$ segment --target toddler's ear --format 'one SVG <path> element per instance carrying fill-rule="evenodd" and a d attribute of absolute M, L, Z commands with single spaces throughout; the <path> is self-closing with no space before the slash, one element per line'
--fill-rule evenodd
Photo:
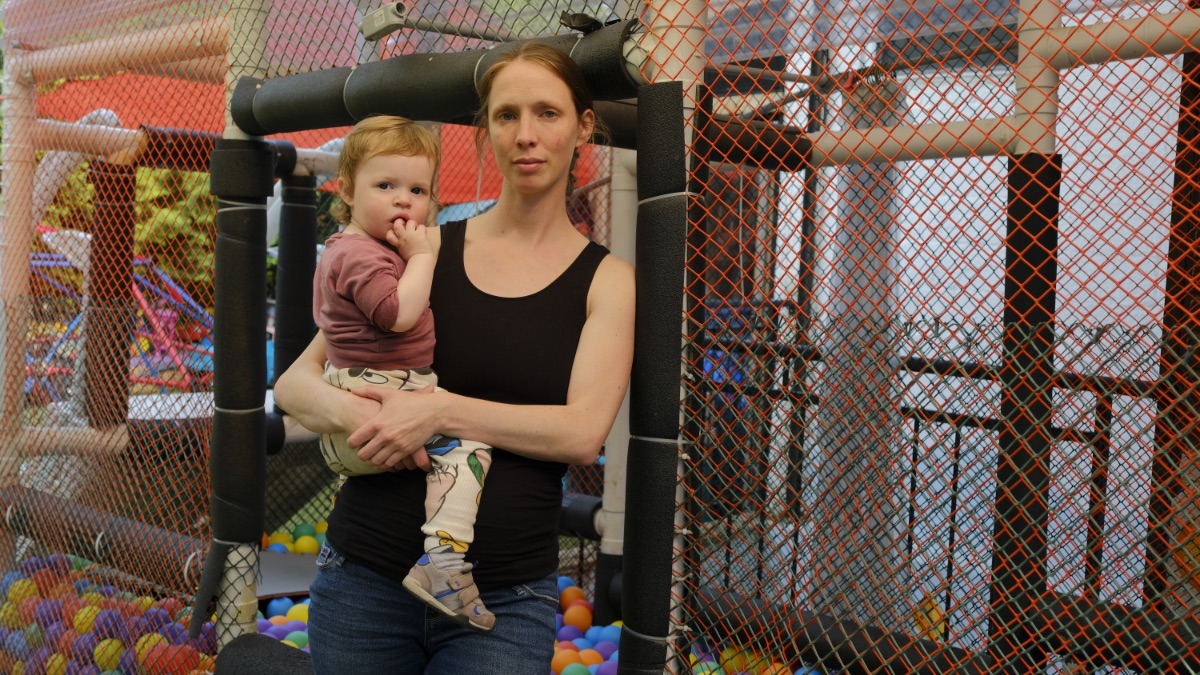
<path fill-rule="evenodd" d="M 352 206 L 353 198 L 344 179 L 339 177 L 337 180 L 337 194 L 347 206 Z"/>

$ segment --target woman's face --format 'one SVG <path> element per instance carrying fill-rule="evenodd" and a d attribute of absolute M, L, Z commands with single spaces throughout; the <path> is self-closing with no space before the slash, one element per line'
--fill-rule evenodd
<path fill-rule="evenodd" d="M 519 60 L 510 63 L 497 73 L 489 96 L 488 119 L 488 135 L 500 170 L 508 184 L 523 194 L 538 194 L 554 190 L 563 195 L 574 152 L 589 140 L 594 124 L 594 114 L 589 110 L 578 116 L 569 87 L 551 71 L 535 62 Z"/>

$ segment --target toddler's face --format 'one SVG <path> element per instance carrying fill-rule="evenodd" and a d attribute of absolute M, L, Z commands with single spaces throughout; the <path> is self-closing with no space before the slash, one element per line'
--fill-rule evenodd
<path fill-rule="evenodd" d="M 426 224 L 432 202 L 433 164 L 429 157 L 409 155 L 378 155 L 362 163 L 355 174 L 353 194 L 341 190 L 341 196 L 350 208 L 352 219 L 346 231 L 354 231 L 384 240 L 394 221 L 402 218 Z"/>

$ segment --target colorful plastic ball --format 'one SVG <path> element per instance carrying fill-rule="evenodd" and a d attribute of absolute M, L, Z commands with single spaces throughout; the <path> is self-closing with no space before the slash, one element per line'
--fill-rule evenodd
<path fill-rule="evenodd" d="M 123 640 L 127 638 L 127 623 L 123 613 L 115 609 L 103 609 L 96 615 L 92 631 L 98 639 L 103 640 L 115 638 Z"/>
<path fill-rule="evenodd" d="M 606 660 L 604 656 L 594 649 L 582 649 L 579 654 L 582 663 L 587 666 L 600 664 Z"/>
<path fill-rule="evenodd" d="M 603 626 L 594 625 L 585 631 L 584 637 L 594 644 L 603 640 Z"/>
<path fill-rule="evenodd" d="M 288 544 L 281 543 L 277 542 L 278 543 L 273 543 L 266 547 L 266 550 L 277 553 L 283 554 L 290 553 L 291 551 Z"/>
<path fill-rule="evenodd" d="M 19 606 L 20 603 L 27 598 L 35 596 L 39 593 L 36 584 L 30 580 L 25 578 L 21 578 L 14 581 L 9 587 L 7 593 L 7 599 L 11 602 Z"/>
<path fill-rule="evenodd" d="M 317 533 L 315 526 L 308 523 L 300 523 L 294 527 L 291 533 L 294 540 L 298 540 L 302 537 L 307 536 L 315 537 Z"/>
<path fill-rule="evenodd" d="M 136 642 L 133 650 L 136 656 L 136 663 L 144 662 L 147 655 L 151 648 L 158 646 L 164 646 L 168 643 L 166 637 L 158 633 L 146 633 L 139 638 Z"/>
<path fill-rule="evenodd" d="M 568 665 L 561 671 L 560 675 L 590 675 L 590 672 L 587 666 L 581 663 L 574 663 Z"/>
<path fill-rule="evenodd" d="M 579 629 L 581 637 L 592 624 L 592 613 L 588 608 L 576 605 L 567 608 L 563 613 L 565 625 L 573 626 Z"/>
<path fill-rule="evenodd" d="M 560 591 L 560 608 L 565 611 L 574 600 L 586 600 L 584 591 L 577 586 L 570 586 Z"/>
<path fill-rule="evenodd" d="M 598 666 L 596 673 L 596 675 L 617 675 L 619 664 L 615 661 L 608 660 Z"/>
<path fill-rule="evenodd" d="M 266 609 L 266 614 L 269 618 L 276 616 L 286 616 L 287 611 L 294 606 L 294 601 L 286 596 L 272 599 L 268 602 Z"/>
<path fill-rule="evenodd" d="M 61 575 L 64 575 L 71 571 L 72 565 L 70 556 L 62 553 L 52 553 L 46 559 L 48 568 Z"/>
<path fill-rule="evenodd" d="M 180 624 L 175 622 L 170 623 L 162 626 L 157 630 L 173 644 L 178 645 L 185 643 L 187 639 L 187 629 Z"/>
<path fill-rule="evenodd" d="M 288 545 L 294 544 L 293 536 L 289 533 L 280 531 L 269 536 L 268 541 L 270 544 L 281 543 Z"/>
<path fill-rule="evenodd" d="M 104 675 L 98 666 L 91 664 L 83 663 L 76 661 L 71 661 L 68 665 L 65 675 Z"/>
<path fill-rule="evenodd" d="M 296 603 L 293 607 L 289 608 L 285 614 L 286 617 L 290 620 L 298 620 L 306 623 L 308 620 L 310 606 L 305 603 Z"/>
<path fill-rule="evenodd" d="M 612 624 L 603 628 L 603 635 L 602 640 L 614 643 L 619 646 L 621 633 L 621 627 L 616 624 Z"/>
<path fill-rule="evenodd" d="M 301 631 L 293 631 L 284 636 L 285 641 L 290 642 L 298 648 L 302 648 L 308 644 L 308 636 L 307 632 Z"/>
<path fill-rule="evenodd" d="M 563 627 L 563 618 L 561 613 L 556 613 L 556 617 L 555 621 L 556 623 L 555 630 L 557 636 L 557 631 Z"/>
<path fill-rule="evenodd" d="M 83 634 L 92 632 L 95 620 L 101 611 L 98 607 L 91 605 L 87 605 L 77 610 L 73 618 L 73 626 L 78 633 Z"/>
<path fill-rule="evenodd" d="M 159 607 L 151 607 L 146 609 L 142 615 L 135 622 L 139 624 L 137 634 L 142 634 L 156 632 L 163 626 L 173 623 L 173 619 L 170 613 Z"/>
<path fill-rule="evenodd" d="M 326 520 L 323 519 L 318 521 L 314 524 L 314 528 L 317 534 L 324 534 L 328 528 L 328 524 Z"/>
<path fill-rule="evenodd" d="M 119 667 L 120 659 L 125 651 L 124 645 L 120 640 L 114 639 L 105 639 L 98 643 L 93 652 L 93 660 L 101 669 L 108 670 L 113 670 Z"/>
<path fill-rule="evenodd" d="M 302 536 L 295 541 L 293 548 L 295 553 L 304 554 L 316 555 L 320 548 L 320 542 L 313 536 Z"/>
<path fill-rule="evenodd" d="M 557 579 L 557 584 L 560 595 L 564 589 L 578 585 L 570 576 L 560 575 Z"/>
<path fill-rule="evenodd" d="M 777 662 L 768 662 L 759 669 L 759 675 L 792 675 L 791 669 L 785 664 Z M 804 666 L 801 666 L 799 672 L 804 673 L 808 672 Z"/>
<path fill-rule="evenodd" d="M 583 631 L 578 628 L 579 627 L 564 624 L 557 632 L 556 637 L 561 641 L 572 641 L 583 636 Z"/>
<path fill-rule="evenodd" d="M 693 675 L 725 675 L 725 670 L 721 667 L 719 663 L 712 661 L 701 661 L 693 666 L 692 671 Z"/>
<path fill-rule="evenodd" d="M 93 659 L 95 650 L 100 641 L 95 635 L 90 633 L 82 633 L 75 638 L 71 648 L 71 655 L 74 659 L 82 661 L 89 661 Z"/>
<path fill-rule="evenodd" d="M 46 675 L 66 675 L 68 665 L 71 661 L 66 656 L 56 653 L 48 655 L 45 661 L 44 667 Z"/>
<path fill-rule="evenodd" d="M 34 614 L 33 620 L 45 630 L 52 625 L 61 621 L 62 603 L 55 599 L 48 599 L 42 601 L 38 606 Z"/>
<path fill-rule="evenodd" d="M 593 649 L 602 655 L 605 660 L 609 659 L 613 653 L 617 651 L 618 647 L 616 644 L 607 640 L 601 640 L 594 645 Z"/>
<path fill-rule="evenodd" d="M 574 642 L 568 641 L 559 641 L 555 643 L 555 650 L 569 650 L 578 652 L 579 648 Z"/>
<path fill-rule="evenodd" d="M 48 563 L 43 559 L 39 557 L 30 557 L 20 563 L 18 569 L 24 577 L 28 577 L 39 570 L 48 567 Z"/>
<path fill-rule="evenodd" d="M 573 640 L 572 643 L 575 644 L 578 650 L 581 651 L 585 649 L 591 649 L 594 645 L 585 637 L 581 637 Z"/>
<path fill-rule="evenodd" d="M 578 652 L 570 650 L 560 650 L 555 652 L 552 659 L 551 668 L 557 675 L 562 675 L 565 669 L 570 665 L 582 665 Z"/>

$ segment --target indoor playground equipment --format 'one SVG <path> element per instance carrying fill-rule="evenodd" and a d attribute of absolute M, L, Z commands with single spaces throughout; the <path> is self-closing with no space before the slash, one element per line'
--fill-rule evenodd
<path fill-rule="evenodd" d="M 76 2 L 68 13 L 49 0 L 5 0 L 0 298 L 3 312 L 0 484 L 0 673 L 80 670 L 258 673 L 306 672 L 305 577 L 333 484 L 308 435 L 272 406 L 266 378 L 267 248 L 276 247 L 273 372 L 287 366 L 313 333 L 306 303 L 316 251 L 322 189 L 344 129 L 368 113 L 399 113 L 437 125 L 446 153 L 439 194 L 449 213 L 476 213 L 497 196 L 496 170 L 473 144 L 474 79 L 501 50 L 522 39 L 544 40 L 568 52 L 583 68 L 611 137 L 580 162 L 580 227 L 638 266 L 637 353 L 629 402 L 606 445 L 604 466 L 575 469 L 562 507 L 563 563 L 554 673 L 1140 673 L 1200 671 L 1200 537 L 1196 252 L 1200 235 L 1200 11 L 1187 3 L 1081 0 L 907 2 L 440 0 L 420 5 L 363 0 Z M 136 388 L 139 362 L 189 366 L 206 346 L 163 329 L 162 309 L 213 316 L 211 380 L 188 369 L 187 387 Z M 196 199 L 148 222 L 137 175 L 167 169 L 208 175 L 212 220 L 186 218 Z M 43 215 L 73 199 L 90 258 L 83 267 L 41 240 Z M 133 233 L 150 226 L 177 237 L 151 261 L 134 255 Z M 211 287 L 188 280 L 180 272 L 213 269 Z M 47 307 L 65 297 L 67 310 L 45 322 Z"/>

